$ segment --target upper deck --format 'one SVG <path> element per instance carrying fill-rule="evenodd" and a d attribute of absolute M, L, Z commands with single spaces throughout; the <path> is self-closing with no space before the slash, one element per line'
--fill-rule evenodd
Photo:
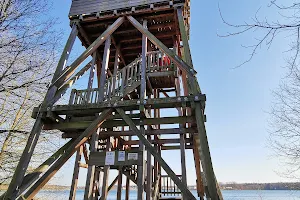
<path fill-rule="evenodd" d="M 119 17 L 125 15 L 131 15 L 136 19 L 141 22 L 141 20 L 148 20 L 147 27 L 150 32 L 169 48 L 173 48 L 174 44 L 175 38 L 180 36 L 179 32 L 180 32 L 177 18 L 176 7 L 182 7 L 187 31 L 189 34 L 190 4 L 190 0 L 109 0 L 73 0 L 72 3 L 69 15 L 70 21 L 79 21 L 79 31 L 78 35 L 83 45 L 87 47 L 98 37 L 105 31 L 107 27 L 111 24 Z M 142 44 L 142 34 L 129 23 L 125 21 L 112 35 L 112 45 L 110 50 L 109 69 L 113 71 L 116 50 L 119 51 L 120 59 L 119 67 L 122 68 L 136 59 L 140 55 Z M 148 51 L 156 51 L 155 46 L 150 43 L 148 47 Z M 99 55 L 103 55 L 104 45 L 103 45 L 98 48 Z"/>

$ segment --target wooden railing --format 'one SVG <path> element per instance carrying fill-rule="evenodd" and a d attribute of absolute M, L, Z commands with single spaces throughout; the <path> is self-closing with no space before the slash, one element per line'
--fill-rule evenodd
<path fill-rule="evenodd" d="M 103 99 L 105 100 L 109 100 L 113 97 L 122 97 L 128 92 L 130 87 L 134 87 L 136 83 L 140 82 L 141 64 L 141 58 L 137 58 L 137 59 L 119 71 L 116 75 L 111 77 L 107 79 L 104 87 L 104 93 L 102 98 L 100 92 L 99 88 L 95 88 L 82 90 L 72 90 L 69 103 L 70 105 L 74 105 L 81 104 L 79 105 L 98 103 Z"/>
<path fill-rule="evenodd" d="M 81 90 L 72 90 L 69 103 L 71 105 L 76 105 L 81 104 L 79 105 L 98 103 L 101 101 L 111 100 L 113 98 L 117 98 L 117 97 L 121 98 L 129 92 L 140 84 L 141 76 L 141 57 L 139 57 L 125 67 L 120 70 L 114 75 L 106 80 L 104 88 L 104 94 L 100 94 L 100 90 L 97 88 Z M 146 73 L 173 71 L 174 70 L 174 66 L 167 55 L 159 51 L 147 52 L 146 63 Z"/>
<path fill-rule="evenodd" d="M 147 53 L 147 64 L 146 71 L 149 72 L 159 72 L 170 71 L 174 70 L 174 65 L 171 61 L 169 57 L 164 53 L 160 51 L 153 51 Z"/>
<path fill-rule="evenodd" d="M 140 75 L 141 71 L 141 58 L 138 58 L 132 62 L 128 65 L 119 71 L 118 72 L 115 76 L 110 77 L 106 82 L 105 86 L 104 95 L 107 99 L 111 99 L 113 97 L 122 97 L 127 93 L 126 89 L 129 87 L 134 85 L 134 83 L 139 82 L 141 77 Z"/>
<path fill-rule="evenodd" d="M 164 196 L 177 196 L 181 194 L 181 192 L 177 186 L 173 181 L 168 175 L 162 175 L 161 178 L 161 195 Z M 177 176 L 180 180 L 182 177 L 181 175 L 177 175 Z"/>

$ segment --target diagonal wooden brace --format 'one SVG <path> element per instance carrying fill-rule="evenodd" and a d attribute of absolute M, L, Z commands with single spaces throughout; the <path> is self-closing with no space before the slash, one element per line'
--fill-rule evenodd
<path fill-rule="evenodd" d="M 127 16 L 127 19 L 131 22 L 133 26 L 139 30 L 142 34 L 146 35 L 149 40 L 158 47 L 165 53 L 169 56 L 172 61 L 182 70 L 186 72 L 189 76 L 193 77 L 195 76 L 197 72 L 190 66 L 185 62 L 178 56 L 174 54 L 174 52 L 167 47 L 159 40 L 149 31 L 142 26 L 138 21 L 131 16 Z"/>
<path fill-rule="evenodd" d="M 101 44 L 103 44 L 103 43 L 124 21 L 124 17 L 120 17 L 99 36 L 83 53 L 61 74 L 51 85 L 51 86 L 55 85 L 58 87 L 59 87 L 70 77 L 75 73 L 75 71 L 78 67 L 86 58 L 94 53 Z"/>
<path fill-rule="evenodd" d="M 154 157 L 159 163 L 161 166 L 166 172 L 178 187 L 188 200 L 197 200 L 189 190 L 176 175 L 173 171 L 163 159 L 157 152 L 154 147 L 152 147 L 151 143 L 143 136 L 137 128 L 133 121 L 125 114 L 124 110 L 117 108 L 116 109 L 117 111 L 128 125 L 129 125 L 130 129 L 135 132 L 139 139 L 142 141 L 146 148 Z"/>
<path fill-rule="evenodd" d="M 28 189 L 29 186 L 35 181 L 39 178 L 39 176 L 47 170 L 51 164 L 53 164 L 64 152 L 71 144 L 74 140 L 73 139 L 71 140 L 58 150 L 50 157 L 38 167 L 32 172 L 28 174 L 24 177 L 23 181 L 19 189 L 19 193 L 21 193 Z M 5 194 L 3 194 L 0 198 L 0 199 L 4 197 Z M 17 195 L 16 193 L 15 195 Z"/>
<path fill-rule="evenodd" d="M 80 147 L 82 145 L 86 142 L 89 138 L 103 123 L 111 114 L 113 110 L 114 109 L 108 109 L 104 111 L 103 111 L 96 120 L 94 120 L 88 128 L 74 141 L 70 147 L 66 149 L 65 153 L 45 172 L 42 177 L 40 177 L 36 183 L 31 187 L 29 189 L 21 198 L 29 199 L 33 198 L 40 189 L 48 182 L 63 165 Z"/>
<path fill-rule="evenodd" d="M 48 105 L 52 105 L 56 102 L 65 94 L 68 89 L 69 88 L 80 78 L 90 69 L 92 65 L 92 61 L 91 61 L 70 79 L 64 84 L 60 87 L 58 91 L 56 91 L 55 95 L 50 101 L 49 99 Z"/>

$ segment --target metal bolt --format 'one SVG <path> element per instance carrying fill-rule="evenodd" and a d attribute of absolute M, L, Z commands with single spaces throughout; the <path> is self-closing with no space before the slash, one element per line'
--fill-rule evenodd
<path fill-rule="evenodd" d="M 181 101 L 181 98 L 180 97 L 176 100 Z"/>
<path fill-rule="evenodd" d="M 197 96 L 195 96 L 195 100 L 198 101 L 199 99 L 199 97 Z"/>

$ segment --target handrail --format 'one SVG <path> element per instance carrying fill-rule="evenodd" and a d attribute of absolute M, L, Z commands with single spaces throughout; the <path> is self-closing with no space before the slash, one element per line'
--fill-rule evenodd
<path fill-rule="evenodd" d="M 72 90 L 71 93 L 69 104 L 74 105 L 82 105 L 88 104 L 99 103 L 99 99 L 110 100 L 117 97 L 121 98 L 133 89 L 138 86 L 141 80 L 141 57 L 138 57 L 133 61 L 120 70 L 114 75 L 107 79 L 104 86 L 104 93 L 100 96 L 104 98 L 99 98 L 100 94 L 99 88 L 95 88 L 82 90 Z M 160 51 L 153 51 L 147 52 L 146 59 L 146 73 L 161 72 L 170 71 L 174 70 L 174 65 L 166 54 Z"/>

